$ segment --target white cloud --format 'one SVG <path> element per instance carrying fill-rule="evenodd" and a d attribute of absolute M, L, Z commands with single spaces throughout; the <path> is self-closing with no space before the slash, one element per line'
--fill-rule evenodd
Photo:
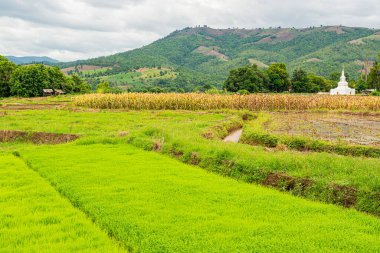
<path fill-rule="evenodd" d="M 302 27 L 324 25 L 337 25 L 358 26 L 380 28 L 380 0 L 363 0 L 359 2 L 351 0 L 319 0 L 307 1 L 295 0 L 291 1 L 271 0 L 264 1 L 256 0 L 181 0 L 173 1 L 163 0 L 159 1 L 151 0 L 68 0 L 61 1 L 41 0 L 16 0 L 12 1 L 0 0 L 0 54 L 13 55 L 45 55 L 62 60 L 72 60 L 92 57 L 124 51 L 145 45 L 175 30 L 190 26 L 206 24 L 215 28 L 238 27 L 252 28 L 259 27 L 279 26 L 286 27 Z"/>

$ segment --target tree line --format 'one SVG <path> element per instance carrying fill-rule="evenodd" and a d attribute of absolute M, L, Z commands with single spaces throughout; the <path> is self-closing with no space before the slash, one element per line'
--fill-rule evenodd
<path fill-rule="evenodd" d="M 91 87 L 79 77 L 77 75 L 65 76 L 58 67 L 52 67 L 41 64 L 17 65 L 0 55 L 0 97 L 18 96 L 27 97 L 35 97 L 43 95 L 43 89 L 63 90 L 66 93 L 85 93 L 91 91 Z"/>
<path fill-rule="evenodd" d="M 337 81 L 339 81 L 340 73 L 333 73 L 327 78 L 322 76 L 318 76 L 313 73 L 308 73 L 301 68 L 295 70 L 290 76 L 284 63 L 273 63 L 266 69 L 260 68 L 255 64 L 245 66 L 231 70 L 227 79 L 224 84 L 223 88 L 229 92 L 246 93 L 269 92 L 274 92 L 278 93 L 283 92 L 306 93 L 329 92 L 332 88 L 337 86 Z M 380 90 L 380 63 L 375 61 L 367 77 L 362 76 L 359 80 L 350 82 L 350 86 L 357 89 L 359 91 L 366 89 L 375 89 Z"/>
<path fill-rule="evenodd" d="M 17 96 L 34 97 L 43 95 L 43 89 L 51 89 L 55 90 L 59 89 L 67 93 L 86 93 L 94 90 L 99 93 L 120 93 L 124 91 L 119 88 L 110 86 L 110 83 L 99 80 L 99 82 L 91 86 L 80 78 L 77 74 L 66 76 L 60 71 L 58 67 L 51 67 L 40 64 L 22 65 L 17 65 L 0 55 L 0 97 Z M 295 70 L 290 77 L 285 63 L 273 63 L 266 69 L 260 68 L 256 65 L 248 65 L 231 70 L 229 75 L 223 86 L 225 91 L 244 94 L 248 93 L 265 92 L 274 92 L 279 93 L 283 92 L 306 93 L 327 92 L 332 88 L 336 87 L 338 81 L 341 73 L 336 72 L 332 73 L 328 78 L 309 73 L 300 68 Z M 176 79 L 170 80 L 157 80 L 156 86 L 143 86 L 131 89 L 128 91 L 141 92 L 151 92 L 155 93 L 166 92 L 189 92 L 194 91 L 212 93 L 220 93 L 215 84 L 204 80 L 204 76 L 200 77 L 191 72 L 184 74 L 181 71 L 179 75 Z M 375 61 L 368 75 L 363 76 L 358 80 L 349 82 L 351 87 L 356 88 L 359 92 L 365 89 L 376 89 L 380 92 L 380 62 Z"/>

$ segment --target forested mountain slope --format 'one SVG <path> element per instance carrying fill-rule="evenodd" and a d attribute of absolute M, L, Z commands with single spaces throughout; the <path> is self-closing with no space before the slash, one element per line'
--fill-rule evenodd
<path fill-rule="evenodd" d="M 219 86 L 225 79 L 230 69 L 251 63 L 264 67 L 274 62 L 286 62 L 289 72 L 299 67 L 317 74 L 327 76 L 332 72 L 341 70 L 343 65 L 351 77 L 357 78 L 362 70 L 369 67 L 380 51 L 380 30 L 339 26 L 319 27 L 313 27 L 301 29 L 290 28 L 250 29 L 216 29 L 205 27 L 186 28 L 172 33 L 166 37 L 141 48 L 109 56 L 60 65 L 66 67 L 77 65 L 92 65 L 109 67 L 108 72 L 102 72 L 102 75 L 109 75 L 117 73 L 126 73 L 140 68 L 165 67 L 180 73 L 177 77 L 178 81 L 185 82 L 207 83 Z"/>

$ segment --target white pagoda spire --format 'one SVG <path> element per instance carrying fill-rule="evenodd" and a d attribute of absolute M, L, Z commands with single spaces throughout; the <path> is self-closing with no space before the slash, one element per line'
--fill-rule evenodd
<path fill-rule="evenodd" d="M 330 92 L 331 95 L 355 95 L 355 89 L 353 89 L 349 88 L 348 83 L 346 80 L 346 78 L 344 69 L 343 67 L 342 73 L 340 78 L 340 82 L 338 83 L 338 87 L 334 89 L 331 89 Z"/>
<path fill-rule="evenodd" d="M 339 81 L 338 86 L 343 86 L 348 87 L 348 84 L 346 80 L 344 68 L 343 67 L 342 73 L 340 79 L 340 83 Z"/>

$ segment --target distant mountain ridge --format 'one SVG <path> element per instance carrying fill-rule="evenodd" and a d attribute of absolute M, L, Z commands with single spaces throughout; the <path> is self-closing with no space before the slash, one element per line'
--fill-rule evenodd
<path fill-rule="evenodd" d="M 113 55 L 63 64 L 62 68 L 81 64 L 110 67 L 114 69 L 113 73 L 146 67 L 167 67 L 192 74 L 207 81 L 212 80 L 220 84 L 225 80 L 230 69 L 251 63 L 255 63 L 262 68 L 274 62 L 285 62 L 290 72 L 300 67 L 320 75 L 328 76 L 331 72 L 340 71 L 344 67 L 351 77 L 357 78 L 364 69 L 369 67 L 371 62 L 375 60 L 380 51 L 380 30 L 357 27 L 335 26 L 323 26 L 298 29 L 294 28 L 242 29 L 216 29 L 205 26 L 201 27 L 187 28 L 173 32 L 167 36 L 141 48 Z"/>
<path fill-rule="evenodd" d="M 7 59 L 15 63 L 16 64 L 28 64 L 37 63 L 50 64 L 57 63 L 60 61 L 44 56 L 41 57 L 37 56 L 26 56 L 22 57 L 10 56 L 6 56 Z"/>

